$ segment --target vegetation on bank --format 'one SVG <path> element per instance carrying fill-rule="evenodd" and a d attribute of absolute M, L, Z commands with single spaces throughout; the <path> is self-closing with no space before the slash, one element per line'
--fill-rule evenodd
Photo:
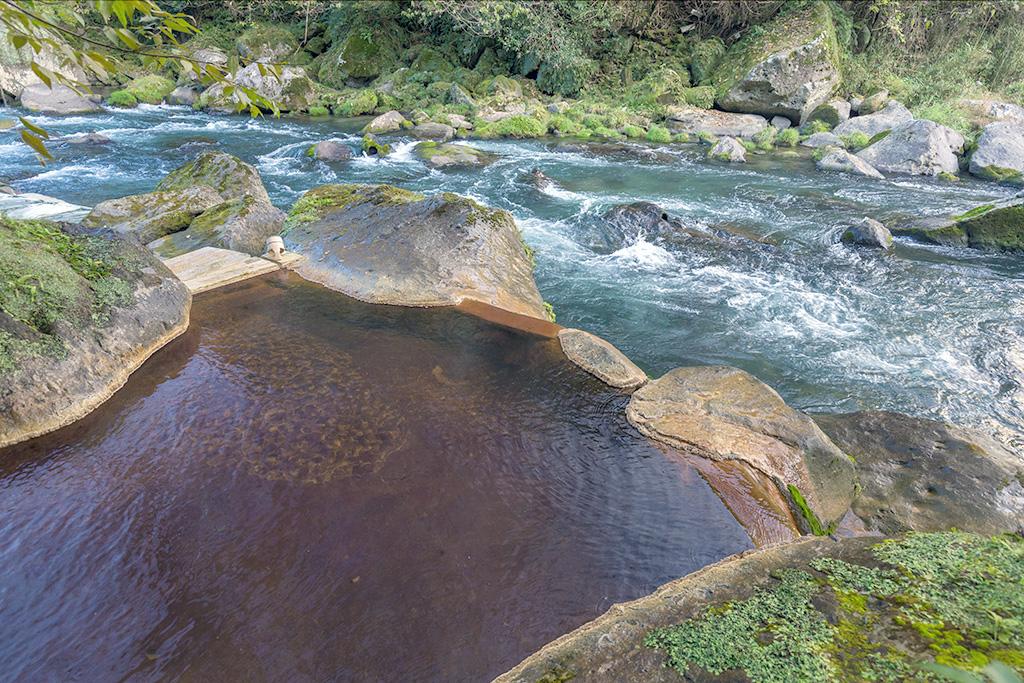
<path fill-rule="evenodd" d="M 714 674 L 739 670 L 755 683 L 850 681 L 948 681 L 963 671 L 1024 669 L 1024 538 L 1014 535 L 987 538 L 965 533 L 916 533 L 873 546 L 870 561 L 858 565 L 828 557 L 810 562 L 813 572 L 796 569 L 783 570 L 772 587 L 759 590 L 746 600 L 713 606 L 698 616 L 678 625 L 651 631 L 644 644 L 666 653 L 666 664 L 684 674 L 692 665 Z"/>

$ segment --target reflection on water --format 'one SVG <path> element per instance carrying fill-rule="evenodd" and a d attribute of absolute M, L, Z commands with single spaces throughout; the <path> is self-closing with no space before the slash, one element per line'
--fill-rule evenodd
<path fill-rule="evenodd" d="M 669 580 L 751 545 L 745 533 L 694 469 L 667 458 L 624 424 L 624 399 L 564 361 L 554 340 L 528 337 L 450 310 L 402 309 L 364 305 L 282 273 L 198 297 L 190 331 L 153 357 L 106 406 L 78 424 L 0 454 L 0 659 L 10 680 L 242 680 L 475 681 L 497 675 L 549 640 L 603 612 L 612 603 L 640 596 Z"/>

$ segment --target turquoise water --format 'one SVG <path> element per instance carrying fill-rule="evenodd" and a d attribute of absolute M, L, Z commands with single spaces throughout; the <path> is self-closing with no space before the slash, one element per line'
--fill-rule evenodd
<path fill-rule="evenodd" d="M 563 324 L 588 329 L 612 341 L 652 375 L 686 364 L 726 363 L 747 369 L 777 389 L 790 403 L 813 412 L 885 408 L 980 428 L 1024 450 L 1024 259 L 1017 255 L 918 245 L 900 239 L 890 255 L 838 245 L 844 224 L 868 215 L 884 221 L 903 215 L 944 214 L 1012 195 L 1014 190 L 966 178 L 958 184 L 895 175 L 885 182 L 817 172 L 808 158 L 755 157 L 743 167 L 706 162 L 696 144 L 654 148 L 636 145 L 593 153 L 555 148 L 555 141 L 473 143 L 500 156 L 484 171 L 434 172 L 412 156 L 412 140 L 398 138 L 394 155 L 382 160 L 363 158 L 330 166 L 304 157 L 308 144 L 331 137 L 357 144 L 358 121 L 257 120 L 200 114 L 184 108 L 146 107 L 135 110 L 62 118 L 35 117 L 54 134 L 100 132 L 115 140 L 110 146 L 87 148 L 53 144 L 57 161 L 42 169 L 12 131 L 0 133 L 0 176 L 21 191 L 36 191 L 83 204 L 151 189 L 164 174 L 213 144 L 257 165 L 274 202 L 285 209 L 309 187 L 331 182 L 386 182 L 426 192 L 455 191 L 511 211 L 537 254 L 537 283 Z M 693 239 L 662 245 L 638 235 L 608 246 L 599 215 L 611 205 L 639 200 L 655 201 L 690 225 L 727 228 L 768 241 Z M 556 183 L 539 191 L 525 176 L 533 168 L 539 168 Z"/>

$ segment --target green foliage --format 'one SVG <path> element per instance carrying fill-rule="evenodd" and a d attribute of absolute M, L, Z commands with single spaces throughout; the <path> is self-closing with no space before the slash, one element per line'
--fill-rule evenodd
<path fill-rule="evenodd" d="M 544 301 L 543 303 L 545 314 L 549 321 L 553 323 L 557 322 L 556 321 L 556 314 L 554 310 L 553 306 L 550 302 Z M 561 679 L 564 680 L 570 680 L 568 679 Z"/>
<path fill-rule="evenodd" d="M 855 152 L 864 148 L 870 144 L 870 137 L 865 133 L 858 131 L 847 135 L 841 136 L 840 137 L 848 150 Z"/>
<path fill-rule="evenodd" d="M 787 128 L 779 133 L 775 142 L 780 146 L 791 147 L 796 147 L 798 144 L 800 139 L 800 135 L 798 130 L 794 128 Z"/>
<path fill-rule="evenodd" d="M 390 145 L 380 142 L 377 138 L 369 134 L 365 134 L 362 139 L 361 146 L 362 152 L 368 156 L 375 156 L 382 157 L 388 155 L 391 150 Z"/>
<path fill-rule="evenodd" d="M 166 77 L 156 74 L 152 74 L 131 80 L 122 92 L 126 92 L 134 97 L 139 103 L 152 104 L 160 104 L 169 93 L 174 90 L 174 83 Z"/>
<path fill-rule="evenodd" d="M 126 90 L 122 89 L 111 92 L 106 101 L 108 105 L 116 107 L 129 108 L 137 106 L 138 102 L 135 96 Z"/>
<path fill-rule="evenodd" d="M 672 136 L 668 129 L 660 125 L 654 124 L 649 129 L 645 138 L 650 142 L 655 143 L 668 143 L 672 141 Z"/>
<path fill-rule="evenodd" d="M 833 528 L 824 526 L 820 521 L 799 490 L 795 485 L 790 484 L 787 488 L 791 499 L 805 521 L 811 533 L 816 536 L 824 536 L 832 533 Z"/>
<path fill-rule="evenodd" d="M 756 149 L 763 151 L 770 151 L 774 148 L 778 131 L 772 126 L 768 126 L 753 135 L 751 140 Z"/>
<path fill-rule="evenodd" d="M 805 135 L 810 135 L 822 132 L 829 132 L 833 129 L 826 121 L 820 120 L 807 121 L 800 129 L 800 132 Z"/>
<path fill-rule="evenodd" d="M 582 129 L 582 125 L 574 119 L 562 114 L 555 114 L 550 117 L 548 121 L 548 129 L 550 133 L 560 136 L 574 136 L 579 134 Z"/>
<path fill-rule="evenodd" d="M 630 124 L 623 127 L 622 133 L 628 138 L 641 138 L 646 135 L 646 131 L 642 128 L 638 126 Z"/>
<path fill-rule="evenodd" d="M 691 46 L 690 57 L 690 69 L 694 84 L 703 85 L 708 81 L 717 63 L 725 53 L 726 49 L 724 44 L 720 38 L 714 37 L 696 42 Z"/>
<path fill-rule="evenodd" d="M 313 105 L 309 107 L 308 112 L 309 116 L 314 117 L 327 117 L 330 113 L 329 109 L 325 106 L 321 105 Z"/>
<path fill-rule="evenodd" d="M 514 115 L 495 122 L 487 122 L 477 118 L 474 123 L 474 132 L 478 137 L 485 138 L 509 137 L 514 138 L 532 138 L 543 137 L 548 131 L 548 121 L 529 115 Z"/>
<path fill-rule="evenodd" d="M 686 89 L 682 94 L 682 103 L 703 109 L 710 109 L 714 106 L 715 96 L 715 91 L 713 87 L 703 85 Z"/>
<path fill-rule="evenodd" d="M 348 117 L 358 116 L 372 113 L 378 105 L 377 95 L 374 90 L 367 88 L 355 92 L 340 100 L 334 109 L 334 113 L 339 116 Z"/>

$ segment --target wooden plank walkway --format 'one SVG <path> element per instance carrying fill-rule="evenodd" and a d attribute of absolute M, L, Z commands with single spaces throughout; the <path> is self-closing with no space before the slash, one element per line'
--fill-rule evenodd
<path fill-rule="evenodd" d="M 184 282 L 193 295 L 253 277 L 276 271 L 302 258 L 296 254 L 285 254 L 283 260 L 279 262 L 230 250 L 213 247 L 204 247 L 194 251 L 164 260 L 164 264 L 180 279 Z"/>

